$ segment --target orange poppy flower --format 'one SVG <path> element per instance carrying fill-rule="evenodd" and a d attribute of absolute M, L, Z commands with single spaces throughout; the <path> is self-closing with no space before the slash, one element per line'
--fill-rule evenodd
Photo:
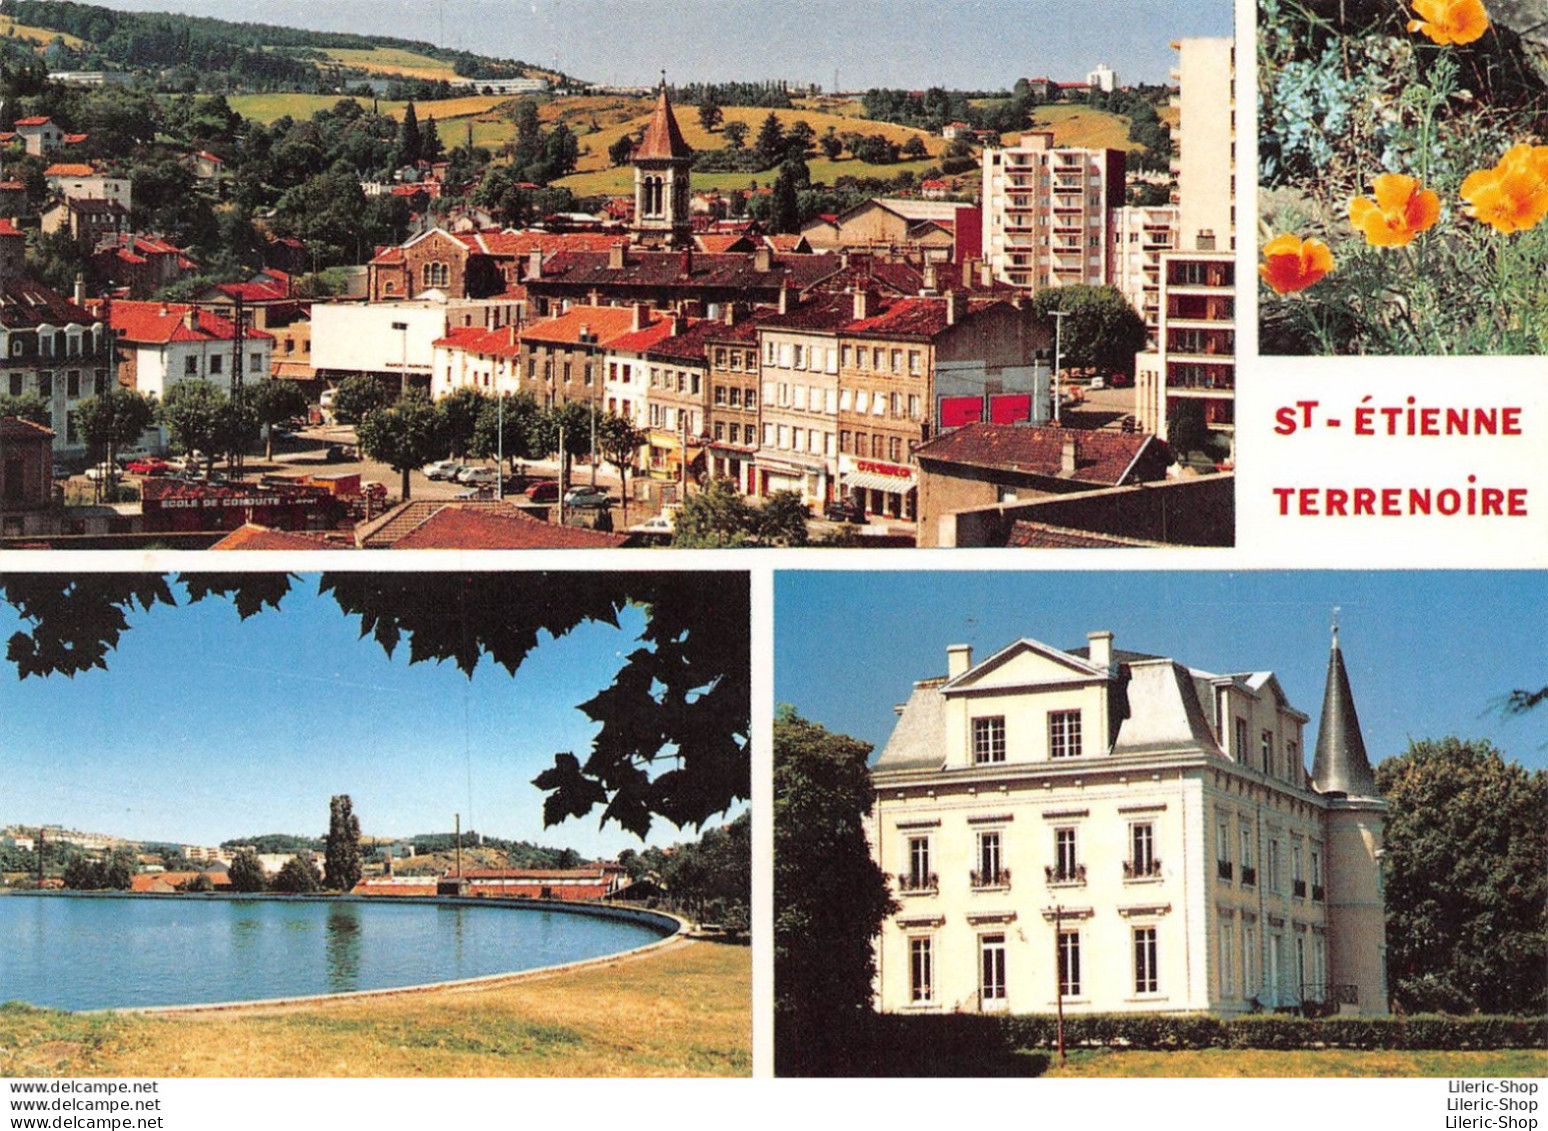
<path fill-rule="evenodd" d="M 1405 245 L 1437 222 L 1440 214 L 1439 196 L 1433 191 L 1421 188 L 1417 178 L 1399 174 L 1382 174 L 1374 180 L 1374 198 L 1358 197 L 1351 201 L 1349 208 L 1350 222 L 1363 233 L 1368 243 L 1374 246 L 1392 247 Z"/>
<path fill-rule="evenodd" d="M 1473 172 L 1463 182 L 1459 193 L 1468 203 L 1467 213 L 1504 234 L 1532 229 L 1548 215 L 1548 147 L 1519 144 L 1508 151 L 1494 168 Z"/>
<path fill-rule="evenodd" d="M 1410 32 L 1421 31 L 1437 44 L 1467 44 L 1479 39 L 1489 28 L 1489 18 L 1481 0 L 1412 0 L 1413 9 L 1422 19 L 1410 20 L 1407 26 Z"/>
<path fill-rule="evenodd" d="M 1261 278 L 1277 293 L 1282 295 L 1302 290 L 1312 285 L 1333 269 L 1334 264 L 1330 249 L 1322 242 L 1314 238 L 1304 240 L 1292 234 L 1277 236 L 1262 247 L 1264 261 L 1259 270 Z"/>

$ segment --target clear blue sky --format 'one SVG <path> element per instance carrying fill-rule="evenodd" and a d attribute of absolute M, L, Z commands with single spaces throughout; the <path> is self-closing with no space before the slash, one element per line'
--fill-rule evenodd
<path fill-rule="evenodd" d="M 1231 35 L 1233 10 L 1228 0 L 892 0 L 460 0 L 271 0 L 258 8 L 234 5 L 228 0 L 111 0 L 103 6 L 142 11 L 171 11 L 297 27 L 395 36 L 550 66 L 592 81 L 631 85 L 653 83 L 663 67 L 672 81 L 784 79 L 832 87 L 835 68 L 841 89 L 942 86 L 961 89 L 1009 87 L 1018 77 L 1044 76 L 1066 81 L 1082 79 L 1098 62 L 1112 65 L 1122 81 L 1164 82 L 1176 56 L 1168 44 L 1179 37 Z"/>
<path fill-rule="evenodd" d="M 408 664 L 406 639 L 391 661 L 329 597 L 318 597 L 316 575 L 302 576 L 277 612 L 268 609 L 243 623 L 224 599 L 135 613 L 106 671 L 18 680 L 14 666 L 0 660 L 0 822 L 53 823 L 134 838 L 202 844 L 267 832 L 326 833 L 330 795 L 348 793 L 367 835 L 404 835 L 452 829 L 454 813 L 483 833 L 608 856 L 641 842 L 613 825 L 599 833 L 596 815 L 544 830 L 540 791 L 529 783 L 562 750 L 585 757 L 597 727 L 574 707 L 608 685 L 644 624 L 640 610 L 625 609 L 621 629 L 585 624 L 561 639 L 542 638 L 514 679 L 485 659 L 470 681 L 451 664 Z M 665 844 L 695 839 L 698 834 L 657 820 L 649 843 Z M 0 641 L 22 626 L 11 606 L 0 602 Z"/>
<path fill-rule="evenodd" d="M 1192 667 L 1216 673 L 1266 669 L 1276 672 L 1292 704 L 1318 720 L 1328 657 L 1330 613 L 1339 605 L 1340 639 L 1372 764 L 1406 749 L 1409 738 L 1484 737 L 1528 767 L 1548 767 L 1548 705 L 1513 719 L 1501 718 L 1497 701 L 1512 689 L 1548 684 L 1548 575 L 1540 572 L 943 572 L 783 573 L 776 582 L 776 699 L 793 705 L 803 716 L 882 747 L 915 679 L 945 674 L 947 644 L 971 643 L 977 661 L 1024 635 L 1063 649 L 1084 646 L 1088 631 L 1111 630 L 1120 649 L 1170 656 Z"/>

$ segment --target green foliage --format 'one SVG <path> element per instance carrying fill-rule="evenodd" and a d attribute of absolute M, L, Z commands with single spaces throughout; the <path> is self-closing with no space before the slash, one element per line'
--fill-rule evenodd
<path fill-rule="evenodd" d="M 1330 247 L 1334 270 L 1307 290 L 1282 297 L 1260 287 L 1260 349 L 1267 354 L 1463 355 L 1548 353 L 1548 308 L 1540 283 L 1548 264 L 1548 227 L 1505 235 L 1467 216 L 1459 188 L 1469 173 L 1492 168 L 1515 141 L 1548 137 L 1548 72 L 1541 57 L 1496 18 L 1490 33 L 1473 44 L 1440 46 L 1407 29 L 1397 7 L 1355 3 L 1347 8 L 1295 0 L 1265 0 L 1261 8 L 1259 50 L 1260 186 L 1260 214 L 1266 233 L 1318 238 Z M 1441 198 L 1440 222 L 1403 247 L 1372 247 L 1348 221 L 1351 200 L 1372 195 L 1375 178 L 1386 172 L 1413 176 Z"/>
<path fill-rule="evenodd" d="M 709 548 L 797 546 L 808 544 L 807 508 L 796 492 L 776 492 L 761 505 L 750 502 L 729 480 L 713 479 L 699 492 L 688 495 L 676 519 L 672 545 L 681 548 Z"/>
<path fill-rule="evenodd" d="M 257 853 L 253 849 L 245 848 L 234 853 L 228 868 L 228 876 L 235 891 L 242 893 L 255 893 L 265 891 L 267 884 L 265 874 Z"/>
<path fill-rule="evenodd" d="M 436 406 L 445 419 L 447 443 L 450 455 L 455 458 L 461 458 L 472 450 L 477 433 L 479 419 L 492 400 L 474 387 L 462 387 L 436 402 Z"/>
<path fill-rule="evenodd" d="M 7 416 L 17 417 L 47 427 L 52 427 L 52 410 L 49 402 L 33 391 L 16 396 L 6 393 L 0 393 L 0 417 Z"/>
<path fill-rule="evenodd" d="M 1548 844 L 1548 774 L 1509 763 L 1488 742 L 1448 739 L 1413 742 L 1405 754 L 1384 760 L 1377 768 L 1377 785 L 1392 807 L 1386 823 L 1384 864 L 1389 978 L 1394 996 L 1410 1011 L 1542 1012 L 1548 1009 L 1548 884 L 1542 866 Z"/>
<path fill-rule="evenodd" d="M 774 722 L 774 944 L 777 1072 L 782 1075 L 842 1074 L 854 1060 L 857 1039 L 867 1030 L 875 965 L 873 942 L 887 916 L 896 909 L 883 874 L 872 859 L 863 827 L 873 796 L 867 762 L 872 747 L 855 739 L 832 733 L 784 708 Z"/>
<path fill-rule="evenodd" d="M 250 846 L 257 854 L 271 854 L 292 853 L 323 848 L 322 843 L 314 838 L 287 834 L 263 834 L 256 836 L 238 837 L 221 843 L 221 847 L 228 850 L 238 846 Z"/>
<path fill-rule="evenodd" d="M 749 129 L 745 122 L 733 121 L 726 124 L 722 131 L 728 147 L 734 149 L 744 148 Z"/>
<path fill-rule="evenodd" d="M 222 411 L 228 402 L 225 393 L 205 380 L 194 379 L 175 382 L 168 388 L 159 408 L 159 419 L 168 429 L 176 446 L 183 452 L 200 451 L 213 454 L 222 424 Z"/>
<path fill-rule="evenodd" d="M 1042 289 L 1032 297 L 1031 308 L 1044 322 L 1052 340 L 1056 329 L 1051 312 L 1058 310 L 1066 312 L 1059 335 L 1063 366 L 1067 368 L 1094 368 L 1104 373 L 1122 373 L 1133 376 L 1135 354 L 1145 347 L 1146 335 L 1144 322 L 1119 292 L 1111 286 L 1075 286 Z"/>
<path fill-rule="evenodd" d="M 351 797 L 347 794 L 333 796 L 330 801 L 330 820 L 325 855 L 324 886 L 330 890 L 348 893 L 359 883 L 362 873 L 360 846 L 360 827 L 358 819 L 353 813 Z"/>
<path fill-rule="evenodd" d="M 778 116 L 771 111 L 761 123 L 753 148 L 762 168 L 768 168 L 782 160 L 786 153 L 785 132 L 783 126 Z"/>
<path fill-rule="evenodd" d="M 527 574 L 518 588 L 499 573 L 323 574 L 319 588 L 390 655 L 408 638 L 411 662 L 451 660 L 469 675 L 485 657 L 514 674 L 543 634 L 557 637 L 590 620 L 616 625 L 622 608 L 633 603 L 645 611 L 645 627 L 608 686 L 578 708 L 599 725 L 586 760 L 564 753 L 534 783 L 549 794 L 543 809 L 549 825 L 602 808 L 602 818 L 643 837 L 657 816 L 679 826 L 700 824 L 750 795 L 750 580 L 745 572 L 723 572 L 709 588 L 697 573 L 585 573 Z M 167 577 L 138 574 L 7 574 L 0 578 L 0 594 L 25 625 L 11 636 L 6 650 L 20 677 L 76 673 L 103 666 L 128 626 L 128 610 L 177 604 Z M 286 574 L 199 574 L 178 578 L 192 603 L 217 596 L 232 599 L 244 619 L 266 606 L 279 607 L 292 582 Z"/>
<path fill-rule="evenodd" d="M 504 394 L 499 398 L 484 398 L 480 405 L 469 449 L 474 456 L 481 458 L 498 458 L 502 452 L 508 464 L 514 466 L 517 462 L 540 458 L 548 453 L 541 450 L 535 438 L 542 412 L 531 393 Z"/>
<path fill-rule="evenodd" d="M 724 114 L 722 108 L 711 97 L 700 103 L 698 109 L 698 119 L 701 126 L 706 132 L 712 132 L 723 122 Z"/>
<path fill-rule="evenodd" d="M 373 412 L 385 408 L 391 403 L 392 397 L 383 384 L 372 375 L 360 374 L 343 379 L 336 388 L 332 405 L 332 414 L 339 423 L 358 424 Z"/>
<path fill-rule="evenodd" d="M 410 471 L 447 456 L 449 445 L 447 419 L 427 397 L 416 393 L 402 399 L 390 407 L 372 412 L 357 426 L 357 437 L 362 451 L 370 458 L 386 464 L 401 475 L 401 498 L 410 498 Z"/>
<path fill-rule="evenodd" d="M 282 866 L 270 885 L 273 891 L 288 894 L 310 894 L 320 892 L 323 886 L 323 880 L 315 865 L 309 852 L 299 852 Z"/>
<path fill-rule="evenodd" d="M 266 459 L 273 459 L 273 431 L 276 426 L 295 417 L 305 418 L 308 408 L 308 401 L 300 385 L 293 381 L 271 378 L 267 378 L 247 387 L 245 393 L 249 404 L 262 424 L 266 426 Z"/>
<path fill-rule="evenodd" d="M 137 862 L 133 851 L 127 847 L 120 847 L 113 850 L 105 859 L 92 859 L 78 852 L 71 855 L 66 864 L 63 873 L 63 880 L 66 887 L 73 890 L 128 890 L 132 884 L 132 878 L 137 870 Z"/>
<path fill-rule="evenodd" d="M 399 126 L 397 159 L 398 165 L 412 165 L 421 158 L 422 141 L 418 124 L 417 113 L 414 103 L 410 100 L 405 107 Z"/>
<path fill-rule="evenodd" d="M 676 846 L 672 854 L 662 861 L 660 875 L 671 906 L 702 922 L 721 920 L 738 909 L 745 920 L 751 902 L 751 814 L 744 813 L 731 823 L 708 831 L 695 843 Z"/>
<path fill-rule="evenodd" d="M 607 149 L 610 165 L 614 167 L 620 167 L 630 163 L 635 146 L 635 142 L 628 134 L 624 134 L 614 141 Z"/>

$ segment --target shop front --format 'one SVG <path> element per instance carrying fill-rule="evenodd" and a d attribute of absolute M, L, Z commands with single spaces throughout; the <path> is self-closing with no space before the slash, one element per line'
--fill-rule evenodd
<path fill-rule="evenodd" d="M 753 470 L 757 487 L 756 495 L 765 498 L 779 491 L 794 491 L 810 506 L 823 507 L 831 500 L 833 487 L 831 474 L 827 466 L 821 463 L 808 463 L 785 458 L 771 458 L 760 456 Z"/>
<path fill-rule="evenodd" d="M 841 489 L 845 498 L 855 501 L 868 514 L 910 522 L 917 521 L 917 469 L 878 460 L 840 456 Z"/>

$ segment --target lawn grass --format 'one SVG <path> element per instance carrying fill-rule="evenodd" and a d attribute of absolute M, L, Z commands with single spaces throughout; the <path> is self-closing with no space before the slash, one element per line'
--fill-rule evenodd
<path fill-rule="evenodd" d="M 1059 1067 L 1055 1056 L 1043 1074 L 1056 1078 L 1093 1077 L 1473 1077 L 1539 1077 L 1548 1074 L 1548 1051 L 1525 1049 L 1478 1051 L 1406 1051 L 1326 1049 L 1322 1050 L 1207 1049 L 1165 1052 L 1104 1050 L 1073 1050 L 1066 1065 Z M 1029 1058 L 1040 1058 L 1048 1053 L 1030 1053 Z"/>
<path fill-rule="evenodd" d="M 181 1015 L 79 1015 L 12 1004 L 0 1006 L 0 1076 L 274 1077 L 745 1076 L 751 1072 L 751 949 L 703 942 L 682 942 L 642 955 L 566 973 L 539 975 L 503 985 L 291 1006 Z"/>
<path fill-rule="evenodd" d="M 20 24 L 8 16 L 0 16 L 0 36 L 12 36 L 41 45 L 48 45 L 58 36 L 68 48 L 75 50 L 85 47 L 85 41 L 75 36 L 45 28 Z"/>
<path fill-rule="evenodd" d="M 1128 151 L 1141 147 L 1128 139 L 1129 118 L 1081 105 L 1050 105 L 1036 108 L 1033 112 L 1032 131 L 1053 131 L 1056 146 L 1083 148 L 1113 148 Z M 1019 136 L 1009 140 L 1019 141 Z"/>

